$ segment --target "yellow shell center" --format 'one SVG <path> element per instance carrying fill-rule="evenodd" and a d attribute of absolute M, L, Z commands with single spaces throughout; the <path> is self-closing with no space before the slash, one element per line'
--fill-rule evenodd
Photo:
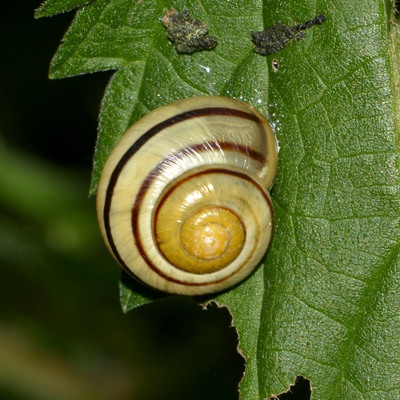
<path fill-rule="evenodd" d="M 230 235 L 226 228 L 220 224 L 216 223 L 211 223 L 203 225 L 197 228 L 189 225 L 191 224 L 186 223 L 183 228 L 182 233 L 182 243 L 188 253 L 200 259 L 209 260 L 214 259 L 222 255 L 227 248 L 230 240 Z"/>
<path fill-rule="evenodd" d="M 229 265 L 238 255 L 241 251 L 243 247 L 245 239 L 245 231 L 242 223 L 239 217 L 233 211 L 223 207 L 216 206 L 202 208 L 189 216 L 182 224 L 180 236 L 180 241 L 184 251 L 187 255 L 183 260 L 179 255 L 179 262 L 171 252 L 168 257 L 175 265 L 184 270 L 196 273 L 208 273 L 217 271 Z"/>
<path fill-rule="evenodd" d="M 245 241 L 245 228 L 239 216 L 231 209 L 215 205 L 199 208 L 184 219 L 177 218 L 169 207 L 162 207 L 155 224 L 156 242 L 159 250 L 163 257 L 176 267 L 184 271 L 196 274 L 212 273 L 223 269 L 234 261 L 242 251 Z"/>

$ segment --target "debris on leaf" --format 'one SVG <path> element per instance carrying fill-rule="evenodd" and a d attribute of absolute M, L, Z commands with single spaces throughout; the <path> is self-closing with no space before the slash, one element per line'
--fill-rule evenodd
<path fill-rule="evenodd" d="M 205 23 L 190 18 L 189 12 L 186 10 L 181 13 L 172 8 L 165 15 L 162 20 L 163 25 L 167 28 L 167 33 L 168 37 L 175 45 L 177 52 L 180 53 L 190 54 L 197 51 L 213 49 L 217 45 L 218 41 L 215 37 L 208 35 L 208 27 Z"/>
<path fill-rule="evenodd" d="M 276 53 L 281 50 L 282 50 L 291 42 L 300 40 L 305 38 L 306 34 L 304 31 L 317 24 L 322 24 L 326 19 L 325 15 L 320 14 L 314 18 L 302 24 L 296 24 L 292 28 L 281 23 L 278 23 L 262 31 L 255 32 L 251 32 L 252 42 L 256 45 L 254 49 L 255 52 L 261 55 L 267 55 Z"/>

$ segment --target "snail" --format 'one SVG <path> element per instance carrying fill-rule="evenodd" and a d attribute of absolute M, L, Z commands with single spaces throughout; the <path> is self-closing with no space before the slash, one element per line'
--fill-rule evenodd
<path fill-rule="evenodd" d="M 273 211 L 269 191 L 274 181 L 277 168 L 277 143 L 269 123 L 255 108 L 243 102 L 223 97 L 205 96 L 180 100 L 152 111 L 127 130 L 111 153 L 103 169 L 98 189 L 97 210 L 99 225 L 106 244 L 117 262 L 132 276 L 146 285 L 165 292 L 186 295 L 199 295 L 222 291 L 245 279 L 257 266 L 267 250 L 273 231 Z"/>

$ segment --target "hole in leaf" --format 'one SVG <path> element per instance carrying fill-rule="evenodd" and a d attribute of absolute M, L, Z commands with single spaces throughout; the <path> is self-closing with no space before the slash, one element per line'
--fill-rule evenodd
<path fill-rule="evenodd" d="M 297 375 L 294 384 L 289 386 L 289 388 L 287 391 L 275 396 L 270 397 L 268 400 L 311 400 L 312 392 L 311 384 L 310 380 L 304 377 L 305 376 Z"/>

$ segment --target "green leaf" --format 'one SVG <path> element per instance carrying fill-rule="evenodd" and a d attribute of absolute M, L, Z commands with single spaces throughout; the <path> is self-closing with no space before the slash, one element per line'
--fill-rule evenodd
<path fill-rule="evenodd" d="M 284 391 L 299 373 L 312 380 L 314 398 L 321 399 L 381 398 L 396 399 L 400 396 L 399 310 L 400 300 L 398 154 L 397 109 L 395 88 L 398 64 L 391 56 L 391 51 L 398 53 L 397 27 L 387 24 L 388 15 L 382 4 L 370 3 L 354 6 L 342 4 L 324 12 L 329 17 L 325 25 L 309 31 L 307 40 L 292 45 L 278 54 L 280 69 L 270 77 L 270 111 L 276 124 L 280 148 L 280 160 L 278 178 L 273 192 L 277 224 L 273 245 L 266 260 L 262 310 L 248 310 L 253 315 L 261 315 L 257 349 L 258 382 L 249 382 L 253 377 L 245 377 L 242 387 L 242 399 L 262 398 Z M 288 15 L 293 15 L 296 10 L 270 1 L 267 7 L 275 10 L 275 20 L 288 22 Z M 250 335 L 254 326 L 241 330 L 241 335 Z M 234 302 L 238 308 L 243 301 L 239 294 Z"/>
<path fill-rule="evenodd" d="M 36 10 L 35 14 L 35 18 L 39 18 L 43 17 L 50 16 L 60 13 L 66 12 L 83 5 L 90 3 L 93 0 L 47 0 Z"/>
<path fill-rule="evenodd" d="M 180 98 L 203 94 L 231 96 L 245 100 L 269 116 L 274 125 L 280 147 L 278 176 L 273 192 L 276 220 L 275 238 L 264 264 L 251 278 L 231 291 L 214 297 L 230 308 L 240 335 L 240 347 L 247 359 L 247 371 L 241 386 L 241 399 L 262 399 L 286 390 L 299 373 L 312 381 L 314 399 L 400 399 L 400 275 L 399 252 L 400 216 L 398 136 L 398 31 L 389 1 L 343 2 L 336 0 L 326 3 L 298 3 L 280 0 L 215 2 L 210 0 L 174 3 L 177 10 L 189 9 L 194 18 L 206 22 L 219 43 L 215 50 L 180 56 L 168 40 L 160 20 L 171 4 L 165 1 L 96 0 L 80 9 L 52 62 L 50 76 L 56 78 L 109 69 L 117 69 L 105 93 L 101 112 L 91 191 L 95 194 L 101 170 L 109 153 L 126 128 L 150 110 Z M 289 44 L 285 50 L 266 58 L 253 53 L 249 33 L 280 22 L 289 25 L 311 19 L 320 12 L 327 16 L 325 23 L 308 30 L 306 39 Z M 121 283 L 121 295 L 124 311 L 152 300 L 147 293 L 134 294 L 125 281 Z M 272 72 L 272 59 L 279 60 L 279 71 Z"/>

